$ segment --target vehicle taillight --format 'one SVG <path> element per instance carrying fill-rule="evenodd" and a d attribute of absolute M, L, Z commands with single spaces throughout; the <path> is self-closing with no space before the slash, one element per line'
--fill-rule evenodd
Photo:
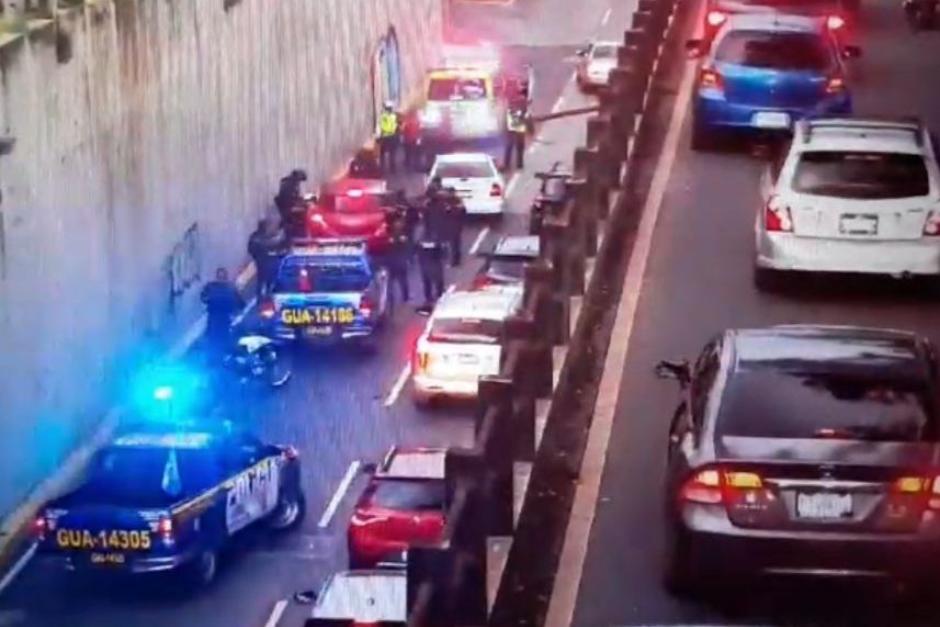
<path fill-rule="evenodd" d="M 838 15 L 829 15 L 826 20 L 827 27 L 831 30 L 839 30 L 845 26 L 845 19 Z"/>
<path fill-rule="evenodd" d="M 703 68 L 700 75 L 699 86 L 704 89 L 710 89 L 723 90 L 723 80 L 720 74 L 715 70 L 708 68 Z"/>
<path fill-rule="evenodd" d="M 929 211 L 923 228 L 923 235 L 934 237 L 940 236 L 940 212 L 936 211 Z"/>
<path fill-rule="evenodd" d="M 502 188 L 498 183 L 494 183 L 491 188 L 490 195 L 492 197 L 501 197 L 503 193 Z"/>
<path fill-rule="evenodd" d="M 262 318 L 267 319 L 271 319 L 275 316 L 276 312 L 276 307 L 274 302 L 270 299 L 265 299 L 259 306 L 259 314 Z"/>
<path fill-rule="evenodd" d="M 33 522 L 33 534 L 36 539 L 40 541 L 45 539 L 46 534 L 48 527 L 48 521 L 44 515 L 38 515 Z"/>
<path fill-rule="evenodd" d="M 913 475 L 911 476 L 904 476 L 895 480 L 892 486 L 892 492 L 896 494 L 916 496 L 919 495 L 927 499 L 926 505 L 929 509 L 940 510 L 940 476 L 932 476 L 934 477 Z"/>
<path fill-rule="evenodd" d="M 366 296 L 362 296 L 360 301 L 359 308 L 360 314 L 365 318 L 369 318 L 372 316 L 374 309 L 374 305 L 371 299 Z"/>
<path fill-rule="evenodd" d="M 825 94 L 836 94 L 844 92 L 846 88 L 845 80 L 840 76 L 832 76 L 827 79 L 825 86 Z"/>
<path fill-rule="evenodd" d="M 491 284 L 492 284 L 492 280 L 488 276 L 484 275 L 478 275 L 473 279 L 472 286 L 473 289 L 481 289 L 486 287 Z"/>
<path fill-rule="evenodd" d="M 776 196 L 772 196 L 769 200 L 765 208 L 765 227 L 767 232 L 793 232 L 793 227 L 792 218 L 789 207 L 780 203 Z"/>
<path fill-rule="evenodd" d="M 715 10 L 707 12 L 706 20 L 709 26 L 716 27 L 720 26 L 721 24 L 725 22 L 727 18 L 727 14 L 723 12 Z"/>
<path fill-rule="evenodd" d="M 172 544 L 174 541 L 174 524 L 172 518 L 165 516 L 159 519 L 157 526 L 157 532 L 163 542 L 167 544 Z"/>
<path fill-rule="evenodd" d="M 680 500 L 705 504 L 735 504 L 740 501 L 741 495 L 754 494 L 754 491 L 764 491 L 763 481 L 758 473 L 714 467 L 700 470 L 696 473 L 683 485 L 679 495 Z"/>

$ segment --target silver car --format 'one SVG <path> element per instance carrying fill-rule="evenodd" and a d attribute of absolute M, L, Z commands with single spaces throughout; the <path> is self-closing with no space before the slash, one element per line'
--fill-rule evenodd
<path fill-rule="evenodd" d="M 756 256 L 755 281 L 759 288 L 769 287 L 780 271 L 874 274 L 897 276 L 937 276 L 940 272 L 940 172 L 930 134 L 919 121 L 864 118 L 837 118 L 806 121 L 797 126 L 791 145 L 765 173 L 761 183 L 763 202 L 755 221 Z"/>
<path fill-rule="evenodd" d="M 576 78 L 578 85 L 583 89 L 600 87 L 609 85 L 610 72 L 617 67 L 618 50 L 620 45 L 617 41 L 598 41 L 590 44 L 576 52 L 580 58 L 577 69 Z"/>

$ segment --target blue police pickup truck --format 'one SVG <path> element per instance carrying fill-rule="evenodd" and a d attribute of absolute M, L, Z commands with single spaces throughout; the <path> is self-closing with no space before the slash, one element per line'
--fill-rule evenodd
<path fill-rule="evenodd" d="M 218 553 L 238 532 L 261 524 L 277 532 L 299 527 L 305 514 L 305 501 L 300 482 L 300 463 L 295 448 L 267 444 L 218 420 L 209 425 L 133 429 L 119 435 L 93 457 L 86 479 L 76 490 L 52 501 L 40 510 L 33 524 L 40 556 L 69 570 L 87 574 L 112 572 L 131 574 L 167 572 L 179 573 L 189 588 L 208 585 L 216 576 Z"/>
<path fill-rule="evenodd" d="M 312 243 L 294 246 L 279 265 L 272 296 L 259 306 L 259 315 L 271 325 L 271 336 L 287 340 L 294 339 L 325 343 L 352 340 L 368 344 L 370 339 L 385 325 L 390 314 L 388 271 L 374 263 L 368 254 L 365 242 L 318 240 Z"/>

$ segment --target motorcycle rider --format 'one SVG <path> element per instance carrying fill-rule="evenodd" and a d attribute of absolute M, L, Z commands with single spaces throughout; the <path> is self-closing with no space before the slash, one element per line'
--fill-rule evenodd
<path fill-rule="evenodd" d="M 251 235 L 248 242 L 248 252 L 255 264 L 257 271 L 257 295 L 259 299 L 272 291 L 279 263 L 285 251 L 286 243 L 283 232 L 267 219 L 258 220 L 257 228 Z"/>
<path fill-rule="evenodd" d="M 289 238 L 303 238 L 306 234 L 306 203 L 302 189 L 302 184 L 307 181 L 307 172 L 301 169 L 295 169 L 281 179 L 278 193 L 274 200 L 281 218 L 282 227 Z"/>

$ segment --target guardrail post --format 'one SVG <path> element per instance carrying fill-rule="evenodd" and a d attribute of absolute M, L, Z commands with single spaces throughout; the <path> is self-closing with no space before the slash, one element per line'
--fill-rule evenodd
<path fill-rule="evenodd" d="M 570 270 L 567 262 L 566 239 L 566 224 L 556 216 L 550 215 L 543 221 L 540 237 L 541 255 L 547 260 L 552 273 L 551 290 L 553 300 L 554 318 L 558 325 L 556 329 L 558 333 L 555 339 L 556 344 L 563 344 L 568 341 L 569 334 L 570 302 L 568 297 L 570 293 L 568 274 Z"/>
<path fill-rule="evenodd" d="M 479 383 L 481 400 L 491 407 L 483 421 L 492 421 L 481 430 L 483 450 L 486 461 L 486 482 L 484 515 L 487 521 L 486 527 L 488 535 L 501 536 L 513 535 L 513 452 L 516 447 L 513 439 L 515 434 L 511 432 L 514 391 L 514 380 L 501 375 L 496 377 L 482 377 Z M 517 357 L 521 357 L 522 347 L 520 343 L 514 342 L 510 349 L 517 352 Z"/>

